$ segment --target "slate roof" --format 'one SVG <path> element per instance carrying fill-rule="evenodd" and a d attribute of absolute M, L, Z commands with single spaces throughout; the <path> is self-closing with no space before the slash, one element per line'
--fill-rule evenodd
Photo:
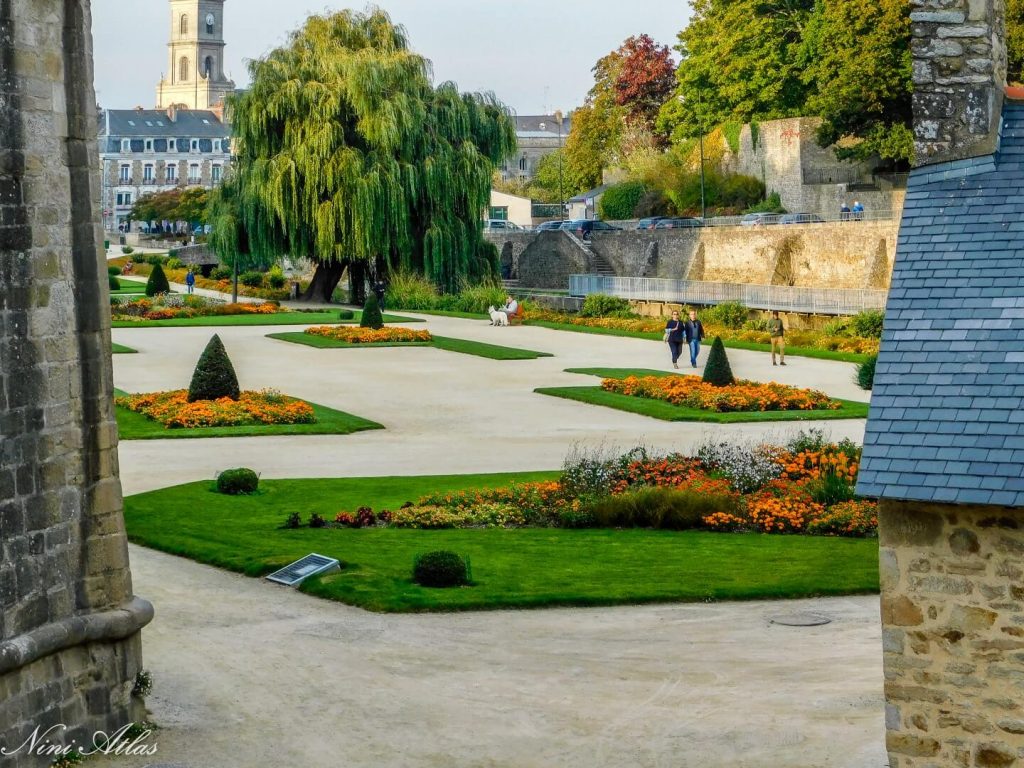
<path fill-rule="evenodd" d="M 555 117 L 551 115 L 515 115 L 517 136 L 521 138 L 558 138 L 558 127 Z M 561 136 L 566 138 L 571 128 L 571 119 L 567 114 L 563 119 Z M 546 126 L 542 132 L 540 126 L 541 122 Z"/>
<path fill-rule="evenodd" d="M 859 494 L 895 499 L 955 503 L 1024 506 L 1024 104 L 1006 102 L 999 149 L 995 155 L 919 168 L 911 174 L 901 227 L 858 484 Z"/>
<path fill-rule="evenodd" d="M 603 194 L 611 185 L 605 184 L 580 194 L 569 199 L 568 202 L 575 203 L 582 203 L 592 199 L 595 199 Z"/>
<path fill-rule="evenodd" d="M 131 138 L 135 137 L 148 138 L 225 138 L 230 136 L 230 129 L 217 116 L 215 112 L 203 110 L 178 110 L 175 121 L 171 122 L 165 110 L 105 110 L 99 113 L 99 136 L 104 137 Z"/>

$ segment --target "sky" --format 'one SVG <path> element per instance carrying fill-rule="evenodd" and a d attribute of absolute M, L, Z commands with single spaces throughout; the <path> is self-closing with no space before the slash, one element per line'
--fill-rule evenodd
<path fill-rule="evenodd" d="M 661 44 L 674 45 L 690 14 L 686 0 L 516 0 L 489 3 L 478 0 L 379 0 L 378 4 L 408 30 L 412 48 L 432 61 L 436 81 L 454 80 L 463 91 L 492 91 L 518 114 L 548 114 L 559 108 L 566 112 L 580 104 L 592 83 L 591 69 L 596 61 L 634 34 L 647 33 Z M 101 106 L 109 108 L 154 107 L 156 84 L 168 67 L 166 46 L 171 32 L 168 0 L 92 0 L 97 97 Z M 246 61 L 263 55 L 284 42 L 288 33 L 302 25 L 308 14 L 351 7 L 362 9 L 366 4 L 312 0 L 227 0 L 225 7 L 226 72 L 240 88 L 248 82 Z"/>

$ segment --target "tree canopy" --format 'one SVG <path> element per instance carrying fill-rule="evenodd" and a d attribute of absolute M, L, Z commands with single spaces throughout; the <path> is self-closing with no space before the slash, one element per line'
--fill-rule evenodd
<path fill-rule="evenodd" d="M 207 223 L 206 213 L 208 201 L 208 191 L 201 188 L 177 188 L 150 194 L 138 199 L 132 208 L 131 217 L 134 221 L 155 222 L 165 221 L 174 222 L 184 221 L 194 225 Z"/>
<path fill-rule="evenodd" d="M 258 258 L 286 253 L 315 260 L 319 269 L 311 290 L 328 297 L 346 265 L 369 268 L 372 272 L 399 268 L 421 272 L 445 290 L 455 290 L 463 279 L 494 274 L 497 254 L 481 239 L 480 215 L 488 200 L 494 167 L 515 151 L 515 130 L 507 109 L 491 95 L 461 94 L 453 82 L 432 86 L 429 61 L 411 51 L 404 30 L 379 8 L 363 12 L 345 11 L 313 17 L 282 46 L 250 65 L 251 89 L 230 102 L 237 149 L 237 220 L 247 232 L 249 250 Z M 222 214 L 214 226 L 232 226 L 230 215 Z"/>

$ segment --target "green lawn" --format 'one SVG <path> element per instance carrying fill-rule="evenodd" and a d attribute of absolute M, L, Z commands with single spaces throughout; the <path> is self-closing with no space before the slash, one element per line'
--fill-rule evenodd
<path fill-rule="evenodd" d="M 232 427 L 210 427 L 190 429 L 169 429 L 144 415 L 119 406 L 115 407 L 120 440 L 173 439 L 299 435 L 349 434 L 360 431 L 385 428 L 381 424 L 347 413 L 316 404 L 310 402 L 318 421 L 312 424 L 276 425 L 252 425 Z M 115 396 L 125 396 L 124 392 L 115 389 Z"/>
<path fill-rule="evenodd" d="M 486 313 L 477 313 L 458 311 L 453 310 L 449 311 L 445 310 L 417 310 L 400 309 L 400 311 L 414 312 L 420 314 L 467 319 L 490 319 Z"/>
<path fill-rule="evenodd" d="M 118 328 L 177 327 L 212 326 L 248 326 L 357 324 L 361 317 L 361 312 L 356 310 L 354 319 L 340 320 L 338 310 L 315 312 L 284 312 L 270 315 L 254 314 L 194 317 L 166 320 L 114 321 L 111 327 Z M 419 319 L 386 314 L 382 317 L 386 323 L 410 323 L 425 322 Z"/>
<path fill-rule="evenodd" d="M 661 342 L 662 332 L 650 333 L 617 329 L 576 325 L 565 323 L 526 319 L 525 324 L 557 330 L 635 338 L 657 341 Z M 786 345 L 786 355 L 855 363 L 863 362 L 868 359 L 868 355 L 827 350 L 814 348 L 792 346 Z M 765 352 L 770 354 L 770 345 L 740 341 L 728 341 L 723 339 L 724 345 L 728 348 Z"/>
<path fill-rule="evenodd" d="M 130 497 L 124 502 L 128 534 L 132 542 L 253 576 L 261 576 L 312 552 L 337 558 L 347 565 L 341 572 L 305 582 L 303 591 L 376 611 L 402 612 L 743 599 L 786 598 L 878 592 L 878 541 L 818 537 L 635 530 L 487 529 L 432 531 L 377 529 L 281 529 L 287 515 L 297 511 L 305 522 L 314 511 L 331 520 L 341 510 L 393 508 L 433 491 L 502 486 L 514 480 L 537 480 L 556 477 L 556 472 L 512 475 L 360 478 L 264 481 L 255 497 L 219 496 L 208 480 Z M 450 549 L 470 558 L 475 586 L 452 590 L 426 589 L 411 583 L 410 573 L 415 555 L 437 549 Z"/>
<path fill-rule="evenodd" d="M 535 389 L 537 393 L 615 409 L 666 421 L 685 421 L 719 423 L 806 421 L 867 418 L 869 404 L 838 399 L 844 406 L 836 410 L 739 412 L 716 412 L 675 405 L 664 401 L 605 391 L 600 387 L 553 387 Z M 648 372 L 644 369 L 618 370 L 618 375 L 605 378 L 625 378 L 629 375 L 672 375 L 660 372 Z M 570 369 L 569 372 L 579 372 L 603 369 Z"/>
<path fill-rule="evenodd" d="M 137 353 L 137 350 L 120 344 L 112 343 L 112 354 L 133 354 Z"/>
<path fill-rule="evenodd" d="M 433 347 L 447 351 L 478 356 L 496 360 L 525 360 L 553 356 L 548 353 L 438 336 L 434 336 L 432 342 L 388 342 L 372 344 L 357 344 L 300 332 L 268 334 L 268 338 L 324 349 L 329 348 L 343 348 L 348 349 L 410 346 Z"/>

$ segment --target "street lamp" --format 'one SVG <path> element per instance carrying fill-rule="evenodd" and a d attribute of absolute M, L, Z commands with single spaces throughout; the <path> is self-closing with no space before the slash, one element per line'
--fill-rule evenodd
<path fill-rule="evenodd" d="M 699 140 L 700 164 L 700 178 L 701 200 L 701 214 L 702 222 L 706 217 L 705 186 L 705 164 L 703 138 L 703 111 L 702 106 L 701 91 L 697 90 L 698 102 Z"/>
<path fill-rule="evenodd" d="M 562 138 L 563 114 L 561 110 L 557 110 L 553 116 L 557 126 L 558 136 L 559 172 L 559 190 L 560 220 L 565 221 L 565 209 L 563 177 L 563 167 Z M 542 122 L 538 125 L 542 132 L 546 130 L 546 123 Z"/>

